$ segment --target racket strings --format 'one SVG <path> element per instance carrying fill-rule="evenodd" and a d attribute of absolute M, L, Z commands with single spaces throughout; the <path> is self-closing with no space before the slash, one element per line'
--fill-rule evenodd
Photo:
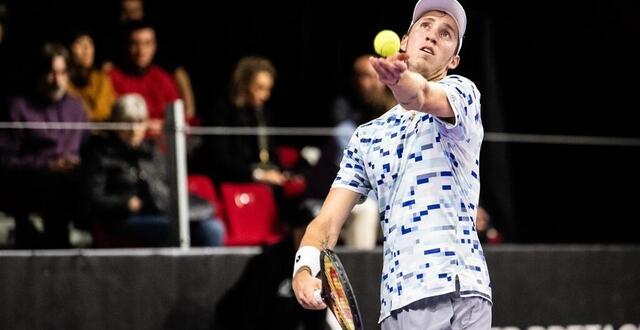
<path fill-rule="evenodd" d="M 334 314 L 342 326 L 347 329 L 355 329 L 352 310 L 345 289 L 338 271 L 330 258 L 325 258 L 325 275 L 327 279 L 331 290 L 329 295 L 332 301 L 331 307 Z"/>

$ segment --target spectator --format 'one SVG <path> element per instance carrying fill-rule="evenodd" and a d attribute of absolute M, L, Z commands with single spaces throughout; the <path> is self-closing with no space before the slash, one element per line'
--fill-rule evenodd
<path fill-rule="evenodd" d="M 117 21 L 110 24 L 111 28 L 103 33 L 106 43 L 110 45 L 112 49 L 119 49 L 121 44 L 113 41 L 114 36 L 122 36 L 131 22 L 146 20 L 144 0 L 120 0 L 119 11 Z M 197 119 L 195 115 L 196 110 L 195 97 L 191 83 L 191 79 L 189 74 L 185 67 L 180 64 L 173 61 L 161 61 L 161 66 L 171 72 L 176 85 L 184 102 L 185 111 L 186 117 L 190 123 L 197 123 Z M 102 65 L 108 72 L 113 66 L 112 60 L 115 54 L 106 52 L 106 62 Z M 175 32 L 176 26 L 171 26 L 169 32 Z M 175 54 L 181 54 L 182 50 L 173 53 Z M 172 48 L 177 46 L 172 43 Z M 156 33 L 163 32 L 155 30 Z"/>
<path fill-rule="evenodd" d="M 81 32 L 76 34 L 70 44 L 71 56 L 72 59 L 69 72 L 70 76 L 70 91 L 79 95 L 84 102 L 90 121 L 104 121 L 109 118 L 112 106 L 116 99 L 116 95 L 109 75 L 102 71 L 94 68 L 95 48 L 92 36 L 86 32 Z"/>
<path fill-rule="evenodd" d="M 124 31 L 126 27 L 130 22 L 143 20 L 145 17 L 144 2 L 141 0 L 121 0 L 117 3 L 112 3 L 108 8 L 109 12 L 114 14 L 107 16 L 107 21 L 98 28 L 97 38 L 98 43 L 105 46 L 103 50 L 98 57 L 102 65 L 103 70 L 109 72 L 113 67 L 114 61 L 121 61 L 120 56 L 125 55 L 125 60 L 127 55 L 122 53 L 124 45 L 123 44 L 127 38 Z"/>
<path fill-rule="evenodd" d="M 78 130 L 44 129 L 19 129 L 0 131 L 0 166 L 5 177 L 1 189 L 8 198 L 3 200 L 16 220 L 15 243 L 18 248 L 62 248 L 69 247 L 69 221 L 73 215 L 76 202 L 77 169 L 80 164 L 80 149 L 86 136 L 86 131 Z M 80 100 L 68 94 L 68 69 L 69 55 L 67 49 L 58 44 L 48 43 L 40 51 L 36 60 L 32 62 L 33 75 L 28 79 L 32 82 L 32 88 L 23 95 L 13 98 L 10 103 L 7 119 L 14 122 L 41 122 L 86 123 L 87 117 Z M 29 219 L 29 213 L 38 213 L 42 217 L 44 228 L 42 238 Z"/>
<path fill-rule="evenodd" d="M 206 136 L 195 157 L 195 167 L 193 171 L 205 173 L 210 176 L 213 182 L 259 182 L 271 185 L 278 204 L 281 217 L 286 221 L 295 217 L 294 213 L 288 214 L 297 208 L 301 191 L 305 183 L 304 177 L 298 174 L 301 167 L 306 165 L 304 161 L 300 160 L 286 170 L 284 164 L 280 162 L 276 150 L 276 145 L 270 136 L 259 130 L 257 135 Z M 204 119 L 204 124 L 210 126 L 245 127 L 268 127 L 270 122 L 270 113 L 267 105 L 276 77 L 276 70 L 268 58 L 249 56 L 240 59 L 233 73 L 230 85 L 231 92 L 228 97 L 219 101 L 214 113 Z"/>
<path fill-rule="evenodd" d="M 111 70 L 110 75 L 118 95 L 137 93 L 143 96 L 148 107 L 149 119 L 149 136 L 160 136 L 166 106 L 172 102 L 180 98 L 180 94 L 171 75 L 161 68 L 153 63 L 157 48 L 155 28 L 145 21 L 130 21 L 127 26 L 125 34 L 128 42 L 127 49 L 127 57 L 125 61 Z"/>
<path fill-rule="evenodd" d="M 121 0 L 121 7 L 120 20 L 124 22 L 140 20 L 144 19 L 144 2 L 141 0 Z"/>
<path fill-rule="evenodd" d="M 490 214 L 488 212 L 483 206 L 479 206 L 477 210 L 476 221 L 476 228 L 478 235 L 480 243 L 486 243 L 492 245 L 496 245 L 502 243 L 503 239 L 501 234 L 493 225 Z"/>
<path fill-rule="evenodd" d="M 338 96 L 334 102 L 332 110 L 333 121 L 337 128 L 350 131 L 338 137 L 338 147 L 339 153 L 336 162 L 340 161 L 342 154 L 341 152 L 347 144 L 350 136 L 357 126 L 376 118 L 397 104 L 391 92 L 378 78 L 377 74 L 367 59 L 373 55 L 367 54 L 356 57 L 353 63 L 352 72 L 352 92 L 345 95 Z"/>
<path fill-rule="evenodd" d="M 166 216 L 169 200 L 169 189 L 166 179 L 165 160 L 152 144 L 153 140 L 144 140 L 149 118 L 143 97 L 136 94 L 126 94 L 118 99 L 114 107 L 111 120 L 115 122 L 133 123 L 132 129 L 114 132 L 105 137 L 95 136 L 87 150 L 84 184 L 87 201 L 88 216 L 101 225 L 109 234 L 132 238 L 147 246 L 163 246 L 168 244 L 170 221 Z M 200 219 L 200 221 L 191 221 L 192 244 L 196 246 L 217 246 L 222 244 L 224 229 L 221 222 L 216 219 Z"/>
<path fill-rule="evenodd" d="M 260 132 L 256 135 L 243 135 L 213 136 L 204 139 L 199 160 L 215 182 L 231 181 L 236 182 L 246 182 L 257 181 L 281 187 L 292 175 L 281 170 L 275 150 L 276 147 L 270 136 Z M 230 85 L 231 91 L 229 97 L 218 101 L 214 113 L 204 119 L 206 125 L 215 126 L 242 127 L 267 127 L 270 122 L 270 113 L 266 104 L 270 98 L 276 75 L 275 69 L 268 59 L 254 56 L 250 56 L 241 59 L 235 68 Z"/>

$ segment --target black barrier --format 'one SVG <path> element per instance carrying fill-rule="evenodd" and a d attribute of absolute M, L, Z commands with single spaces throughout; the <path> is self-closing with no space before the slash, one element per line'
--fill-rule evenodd
<path fill-rule="evenodd" d="M 258 253 L 259 249 L 225 248 L 183 250 L 175 249 L 36 251 L 0 251 L 0 329 L 210 329 L 215 318 L 214 307 L 221 297 L 237 280 L 250 257 Z M 640 247 L 633 246 L 510 246 L 490 247 L 485 250 L 491 273 L 494 292 L 493 325 L 498 328 L 543 330 L 548 329 L 598 330 L 637 329 L 640 319 Z M 361 308 L 366 329 L 377 329 L 379 280 L 382 262 L 380 249 L 367 252 L 337 249 L 348 272 Z"/>

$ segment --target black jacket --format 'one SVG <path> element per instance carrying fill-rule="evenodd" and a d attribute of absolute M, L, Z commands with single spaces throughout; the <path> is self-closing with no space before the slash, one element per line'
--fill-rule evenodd
<path fill-rule="evenodd" d="M 166 182 L 166 170 L 165 159 L 159 154 L 154 145 L 145 142 L 138 148 L 132 148 L 113 135 L 106 137 L 93 137 L 88 146 L 83 158 L 84 165 L 84 189 L 83 194 L 86 199 L 87 210 L 86 214 L 90 219 L 104 222 L 123 221 L 130 215 L 128 204 L 130 198 L 137 195 L 142 201 L 142 208 L 139 212 L 146 214 L 163 213 L 167 211 L 169 199 L 169 188 Z"/>
<path fill-rule="evenodd" d="M 196 159 L 197 165 L 196 172 L 206 173 L 216 182 L 253 182 L 252 171 L 260 160 L 259 156 L 260 152 L 258 136 L 254 135 L 210 135 L 203 137 L 202 144 L 197 152 Z M 268 126 L 270 122 L 268 110 L 264 109 L 260 112 L 250 108 L 237 108 L 230 102 L 225 100 L 217 102 L 215 113 L 208 117 L 204 116 L 203 123 L 206 126 L 247 127 Z M 267 145 L 271 163 L 278 167 L 273 136 L 267 136 Z"/>

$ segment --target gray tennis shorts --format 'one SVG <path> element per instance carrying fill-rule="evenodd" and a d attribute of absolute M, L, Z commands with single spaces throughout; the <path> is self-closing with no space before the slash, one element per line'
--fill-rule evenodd
<path fill-rule="evenodd" d="M 491 329 L 492 311 L 492 304 L 487 300 L 480 297 L 461 297 L 456 293 L 451 293 L 443 295 L 421 299 L 406 306 L 400 309 L 392 311 L 390 316 L 383 320 L 381 324 L 381 330 L 443 330 L 447 329 L 456 330 L 460 329 L 487 330 Z"/>

